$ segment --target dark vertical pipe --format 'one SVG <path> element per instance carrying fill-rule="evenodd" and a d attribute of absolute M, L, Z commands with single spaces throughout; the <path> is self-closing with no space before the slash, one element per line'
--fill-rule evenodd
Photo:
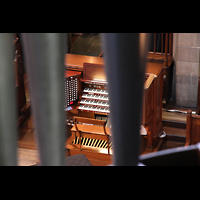
<path fill-rule="evenodd" d="M 172 33 L 169 33 L 169 55 L 172 56 Z"/>
<path fill-rule="evenodd" d="M 163 45 L 164 37 L 164 33 L 161 33 L 161 52 L 163 55 L 163 49 L 164 43 Z"/>
<path fill-rule="evenodd" d="M 192 125 L 192 111 L 190 110 L 187 111 L 186 127 L 186 143 L 184 144 L 189 145 L 190 145 L 192 141 L 191 142 L 192 137 L 191 139 Z"/>
<path fill-rule="evenodd" d="M 186 147 L 173 148 L 155 152 L 139 156 L 141 163 L 147 166 L 199 166 L 200 162 L 200 143 L 198 143 L 194 145 L 184 146 Z"/>
<path fill-rule="evenodd" d="M 156 53 L 156 33 L 154 33 L 154 53 Z"/>
<path fill-rule="evenodd" d="M 200 115 L 200 75 L 198 78 L 198 87 L 197 100 L 197 107 L 196 114 L 199 115 Z"/>
<path fill-rule="evenodd" d="M 64 45 L 65 47 L 64 34 L 62 33 L 22 33 L 23 41 L 23 45 L 25 53 L 25 59 L 30 85 L 30 89 L 31 101 L 34 123 L 35 123 L 36 133 L 37 142 L 39 150 L 40 162 L 41 165 L 64 165 L 65 149 L 64 142 L 65 144 L 65 125 L 64 102 Z"/>
<path fill-rule="evenodd" d="M 112 125 L 112 136 L 114 153 L 113 156 L 114 165 L 138 165 L 138 160 L 140 145 L 140 129 L 142 113 L 142 105 L 144 78 L 148 45 L 149 35 L 141 33 L 103 33 L 102 38 L 103 47 L 105 54 L 105 62 L 108 85 L 110 108 L 111 121 Z"/>
<path fill-rule="evenodd" d="M 14 63 L 13 65 L 14 55 L 14 47 L 13 43 L 14 39 L 14 35 L 10 33 L 0 33 L 0 165 L 17 165 L 17 130 L 16 123 L 17 123 L 16 103 L 17 99 L 16 98 L 15 84 Z"/>
<path fill-rule="evenodd" d="M 165 33 L 165 52 L 164 65 L 166 68 L 168 65 L 168 33 Z"/>

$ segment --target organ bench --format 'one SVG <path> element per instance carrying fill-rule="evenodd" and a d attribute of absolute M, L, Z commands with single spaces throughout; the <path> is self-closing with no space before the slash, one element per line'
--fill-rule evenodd
<path fill-rule="evenodd" d="M 112 143 L 110 140 L 111 134 L 111 130 L 109 127 L 105 127 L 107 121 L 103 120 L 99 120 L 87 118 L 79 117 L 73 117 L 74 125 L 71 130 L 71 136 L 67 139 L 66 146 L 66 147 L 69 151 L 70 155 L 82 153 L 87 155 L 88 158 L 88 154 L 93 154 L 98 153 L 103 154 L 104 158 L 104 160 L 107 155 L 107 159 L 111 159 L 108 156 L 113 153 L 112 152 Z"/>

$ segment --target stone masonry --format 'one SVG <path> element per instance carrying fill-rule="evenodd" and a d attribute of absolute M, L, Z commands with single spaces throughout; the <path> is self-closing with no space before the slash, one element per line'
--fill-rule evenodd
<path fill-rule="evenodd" d="M 196 108 L 197 104 L 198 79 L 199 75 L 199 66 L 200 60 L 199 56 L 200 50 L 200 33 L 174 33 L 173 36 L 174 41 L 173 42 L 173 52 L 174 56 L 176 73 L 175 74 L 175 79 L 176 101 L 176 106 L 194 108 Z"/>

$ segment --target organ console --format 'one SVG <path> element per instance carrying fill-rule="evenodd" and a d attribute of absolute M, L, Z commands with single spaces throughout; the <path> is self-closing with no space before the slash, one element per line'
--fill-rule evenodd
<path fill-rule="evenodd" d="M 97 114 L 103 114 L 107 115 L 110 113 L 109 106 L 109 99 L 107 89 L 107 84 L 104 72 L 104 68 L 103 65 L 84 63 L 83 68 L 83 79 L 81 79 L 82 85 L 82 94 L 80 104 L 81 105 L 77 108 L 81 111 L 91 112 Z"/>
<path fill-rule="evenodd" d="M 109 100 L 107 88 L 107 81 L 104 70 L 104 64 L 91 63 L 83 62 L 82 73 L 79 71 L 73 71 L 67 70 L 68 78 L 65 78 L 65 84 L 66 88 L 65 95 L 66 100 L 65 101 L 67 106 L 73 105 L 73 109 L 67 112 L 67 124 L 69 125 L 68 130 L 73 129 L 74 128 L 73 117 L 75 116 L 91 118 L 96 119 L 102 119 L 107 121 L 107 127 L 111 127 L 109 116 L 110 112 L 109 107 Z M 145 151 L 152 151 L 157 144 L 158 140 L 157 139 L 159 134 L 162 130 L 162 92 L 163 76 L 162 63 L 148 62 L 146 69 L 146 74 L 144 84 L 143 113 L 143 117 L 142 124 L 146 130 L 141 134 L 145 141 Z M 75 138 L 72 142 L 70 139 L 67 143 L 71 142 L 74 144 L 79 144 L 79 139 Z M 81 145 L 85 145 L 86 139 L 82 139 Z M 122 120 L 126 120 L 126 116 L 122 116 Z M 94 140 L 97 144 L 102 142 Z M 66 80 L 71 81 L 67 85 Z M 73 98 L 70 101 L 69 98 Z M 130 87 L 130 92 L 132 92 Z M 71 88 L 68 87 L 71 85 Z"/>

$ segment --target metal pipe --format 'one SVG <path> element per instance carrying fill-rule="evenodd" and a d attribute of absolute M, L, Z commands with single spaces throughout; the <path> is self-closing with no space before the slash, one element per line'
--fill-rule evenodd
<path fill-rule="evenodd" d="M 15 81 L 14 66 L 13 62 L 14 58 L 14 47 L 13 43 L 14 39 L 14 35 L 10 33 L 0 33 L 0 166 L 16 166 L 17 164 L 17 123 L 16 100 L 17 102 L 15 87 Z"/>
<path fill-rule="evenodd" d="M 105 66 L 108 83 L 111 121 L 112 125 L 112 133 L 113 147 L 114 151 L 113 156 L 114 165 L 138 165 L 138 160 L 140 145 L 140 134 L 139 136 L 142 113 L 142 102 L 143 94 L 144 78 L 149 39 L 149 34 L 139 33 L 102 33 L 102 40 L 105 58 Z"/>
<path fill-rule="evenodd" d="M 173 148 L 165 150 L 155 152 L 139 156 L 139 159 L 141 163 L 147 166 L 199 166 L 200 162 L 200 143 L 196 144 L 177 148 Z"/>
<path fill-rule="evenodd" d="M 36 133 L 36 136 L 39 153 L 40 160 L 40 164 L 47 166 L 64 165 L 65 151 L 65 136 L 66 132 L 65 125 L 64 100 L 64 55 L 65 37 L 63 33 L 22 33 L 23 41 L 23 45 L 25 56 L 26 67 L 29 79 L 30 85 L 31 104 Z"/>

